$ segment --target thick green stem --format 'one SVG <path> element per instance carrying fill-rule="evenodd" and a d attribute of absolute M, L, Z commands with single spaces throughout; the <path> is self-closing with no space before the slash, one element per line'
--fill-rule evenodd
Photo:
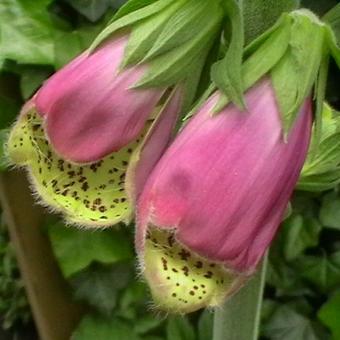
<path fill-rule="evenodd" d="M 262 304 L 263 292 L 265 284 L 265 280 L 267 263 L 267 258 L 265 258 L 257 273 L 237 294 L 228 300 L 220 310 L 216 310 L 214 318 L 214 333 L 213 340 L 254 340 L 258 339 L 260 322 L 260 317 Z"/>

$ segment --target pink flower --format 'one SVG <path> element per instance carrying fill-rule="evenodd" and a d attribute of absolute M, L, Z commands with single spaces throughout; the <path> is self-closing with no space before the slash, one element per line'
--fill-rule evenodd
<path fill-rule="evenodd" d="M 124 55 L 124 51 L 128 40 L 128 36 L 113 37 L 92 52 L 86 51 L 71 62 L 51 77 L 36 94 L 34 100 L 38 113 L 45 119 L 45 131 L 54 150 L 64 159 L 78 163 L 85 163 L 97 161 L 109 154 L 120 149 L 139 136 L 152 112 L 158 103 L 165 89 L 133 89 L 134 85 L 141 79 L 147 70 L 147 66 L 136 66 L 122 70 L 120 68 Z"/>
<path fill-rule="evenodd" d="M 285 142 L 280 114 L 271 82 L 266 78 L 246 92 L 247 111 L 242 112 L 231 104 L 217 114 L 212 114 L 219 98 L 218 92 L 210 97 L 183 129 L 159 161 L 148 179 L 138 202 L 137 213 L 137 230 L 136 245 L 145 275 L 157 303 L 167 309 L 187 312 L 206 306 L 217 304 L 240 285 L 244 278 L 253 273 L 276 233 L 298 178 L 306 156 L 310 139 L 312 119 L 311 101 L 307 98 Z M 187 280 L 187 273 L 193 273 L 195 282 L 207 279 L 228 283 L 219 285 L 211 284 L 204 294 L 192 288 L 193 282 Z M 176 256 L 178 247 L 182 247 L 187 256 Z M 168 237 L 160 236 L 161 230 Z M 196 266 L 194 261 L 202 263 Z"/>
<path fill-rule="evenodd" d="M 128 224 L 133 217 L 135 199 L 140 192 L 149 173 L 162 154 L 170 139 L 183 104 L 183 88 L 180 84 L 168 90 L 165 99 L 164 88 L 141 90 L 132 88 L 145 73 L 146 65 L 119 70 L 127 41 L 127 37 L 116 37 L 91 52 L 85 52 L 49 79 L 38 92 L 23 108 L 18 120 L 11 131 L 7 145 L 8 154 L 13 163 L 24 167 L 28 170 L 33 189 L 42 204 L 49 207 L 52 211 L 62 213 L 68 223 L 91 227 L 107 227 L 122 222 Z"/>

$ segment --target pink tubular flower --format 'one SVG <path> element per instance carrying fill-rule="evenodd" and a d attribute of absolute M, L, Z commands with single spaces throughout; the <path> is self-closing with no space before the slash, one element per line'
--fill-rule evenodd
<path fill-rule="evenodd" d="M 124 51 L 128 41 L 128 35 L 112 38 L 92 52 L 86 51 L 63 68 L 50 78 L 38 92 L 34 99 L 38 113 L 45 119 L 45 128 L 49 141 L 57 153 L 65 159 L 78 163 L 94 162 L 111 153 L 118 150 L 136 138 L 141 132 L 147 120 L 162 96 L 164 89 L 133 89 L 134 85 L 142 78 L 146 71 L 147 66 L 137 66 L 122 70 L 119 69 L 124 56 Z"/>
<path fill-rule="evenodd" d="M 170 139 L 177 120 L 182 108 L 184 92 L 181 84 L 168 88 L 166 94 L 164 87 L 141 90 L 132 88 L 143 76 L 148 66 L 137 66 L 119 70 L 128 38 L 124 36 L 119 36 L 108 41 L 91 52 L 87 51 L 71 62 L 49 79 L 32 99 L 23 108 L 18 120 L 11 131 L 7 145 L 8 154 L 13 163 L 26 168 L 34 190 L 43 205 L 48 206 L 52 211 L 62 213 L 68 223 L 91 227 L 107 227 L 121 222 L 129 224 L 133 216 L 135 197 L 140 191 L 153 165 L 157 162 Z M 137 175 L 135 169 L 139 170 Z"/>
<path fill-rule="evenodd" d="M 273 88 L 269 79 L 263 79 L 246 93 L 247 110 L 242 112 L 230 104 L 215 116 L 212 112 L 220 97 L 217 93 L 210 97 L 183 129 L 162 157 L 148 179 L 138 202 L 137 213 L 137 230 L 136 245 L 144 273 L 156 302 L 166 309 L 185 312 L 189 312 L 205 306 L 212 306 L 218 304 L 241 284 L 245 277 L 253 273 L 276 233 L 298 178 L 306 156 L 310 139 L 312 118 L 311 101 L 307 99 L 285 141 L 281 119 Z"/>

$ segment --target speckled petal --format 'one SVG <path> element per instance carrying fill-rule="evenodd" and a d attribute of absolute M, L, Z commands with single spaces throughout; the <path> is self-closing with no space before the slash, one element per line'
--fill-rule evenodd
<path fill-rule="evenodd" d="M 283 133 L 282 122 L 271 81 L 267 77 L 246 92 L 247 111 L 241 111 L 231 104 L 217 114 L 212 113 L 219 99 L 218 92 L 211 96 L 190 120 L 167 149 L 148 178 L 137 203 L 137 218 L 136 247 L 144 274 L 158 303 L 166 309 L 186 312 L 198 309 L 200 305 L 197 301 L 187 299 L 187 293 L 191 288 L 190 281 L 183 281 L 180 295 L 174 289 L 172 277 L 168 285 L 164 269 L 160 266 L 165 253 L 151 250 L 155 247 L 149 242 L 150 229 L 155 228 L 166 235 L 173 234 L 175 247 L 181 246 L 194 257 L 198 257 L 207 263 L 216 265 L 222 274 L 233 275 L 233 282 L 224 287 L 225 295 L 230 295 L 240 283 L 253 274 L 276 233 L 298 178 L 306 156 L 310 139 L 312 118 L 311 101 L 307 98 L 297 117 L 294 126 L 285 140 Z M 211 286 L 203 306 L 210 306 L 214 304 L 216 287 Z M 178 300 L 175 308 L 170 297 L 173 293 L 189 302 L 187 306 Z M 179 259 L 171 257 L 166 260 L 177 268 L 181 268 Z M 196 275 L 194 264 L 189 262 L 186 266 L 191 274 Z M 218 290 L 218 296 L 224 295 Z"/>
<path fill-rule="evenodd" d="M 10 135 L 7 148 L 10 159 L 16 164 L 26 167 L 34 189 L 40 201 L 55 211 L 63 213 L 69 223 L 92 227 L 101 227 L 110 226 L 120 222 L 128 222 L 131 218 L 133 208 L 127 197 L 124 187 L 126 170 L 132 153 L 144 136 L 145 131 L 135 140 L 117 152 L 112 153 L 98 162 L 85 165 L 76 165 L 60 158 L 52 149 L 45 136 L 42 119 L 36 112 L 35 108 L 30 105 L 29 109 L 25 108 L 25 113 L 20 115 L 19 119 L 13 128 Z"/>
<path fill-rule="evenodd" d="M 150 228 L 147 235 L 145 245 L 145 252 L 143 258 L 144 268 L 143 273 L 150 287 L 151 291 L 156 307 L 168 312 L 179 313 L 187 313 L 192 312 L 204 307 L 214 307 L 220 305 L 226 297 L 234 292 L 234 290 L 240 287 L 246 279 L 246 276 L 238 275 L 226 270 L 223 265 L 219 264 L 213 263 L 200 257 L 188 249 L 177 242 L 173 233 L 154 228 Z"/>

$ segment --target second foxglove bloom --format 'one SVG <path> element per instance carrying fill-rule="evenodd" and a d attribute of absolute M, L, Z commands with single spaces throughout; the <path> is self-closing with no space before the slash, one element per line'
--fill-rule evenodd
<path fill-rule="evenodd" d="M 183 129 L 162 157 L 150 176 L 139 199 L 137 214 L 137 235 L 136 244 L 143 270 L 157 304 L 166 309 L 179 312 L 189 312 L 205 306 L 215 306 L 239 287 L 246 278 L 253 273 L 276 233 L 302 168 L 309 145 L 312 119 L 311 102 L 308 98 L 300 109 L 291 131 L 285 138 L 280 113 L 271 81 L 267 78 L 254 85 L 245 95 L 247 110 L 242 112 L 233 105 L 229 105 L 218 114 L 212 114 L 220 96 L 217 92 L 203 105 Z"/>

